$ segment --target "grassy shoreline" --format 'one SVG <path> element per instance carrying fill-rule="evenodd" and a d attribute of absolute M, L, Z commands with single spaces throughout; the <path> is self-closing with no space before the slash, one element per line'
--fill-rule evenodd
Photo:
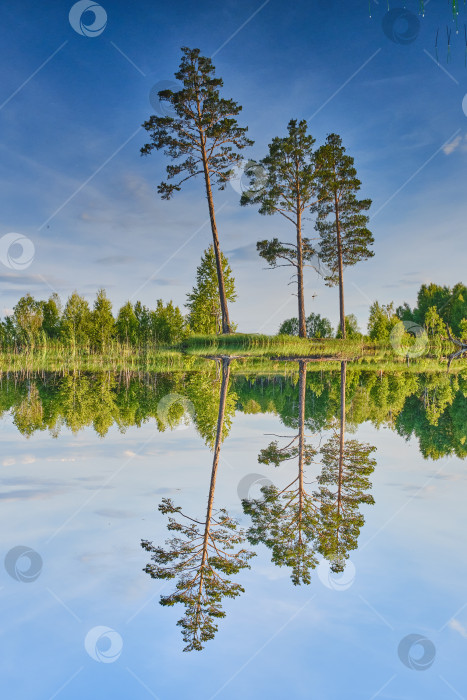
<path fill-rule="evenodd" d="M 447 358 L 456 348 L 449 342 L 437 342 L 428 344 L 420 357 L 411 358 L 396 352 L 390 344 L 378 344 L 364 339 L 352 340 L 330 339 L 305 339 L 289 336 L 270 336 L 255 334 L 234 334 L 221 336 L 192 336 L 176 346 L 160 346 L 143 350 L 115 343 L 102 354 L 85 347 L 74 350 L 58 343 L 19 352 L 0 352 L 0 372 L 47 371 L 81 371 L 170 372 L 203 369 L 207 362 L 221 356 L 233 358 L 235 371 L 248 371 L 267 372 L 281 370 L 286 365 L 294 366 L 299 359 L 307 359 L 310 371 L 336 367 L 343 360 L 377 370 L 382 369 L 412 368 L 416 371 L 441 371 L 447 367 Z M 461 360 L 453 364 L 450 371 L 456 371 L 465 367 L 465 361 Z"/>

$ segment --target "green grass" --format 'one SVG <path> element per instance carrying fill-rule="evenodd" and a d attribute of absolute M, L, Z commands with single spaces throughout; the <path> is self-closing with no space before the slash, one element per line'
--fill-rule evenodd
<path fill-rule="evenodd" d="M 191 336 L 179 346 L 182 351 L 189 355 L 212 355 L 216 354 L 235 355 L 244 355 L 250 357 L 263 357 L 268 358 L 281 356 L 310 357 L 321 357 L 330 356 L 338 358 L 355 358 L 366 352 L 371 353 L 375 351 L 376 347 L 360 340 L 314 339 L 299 338 L 294 336 L 280 335 L 272 336 L 257 334 L 239 334 L 235 333 L 229 335 L 211 336 L 195 335 Z"/>
<path fill-rule="evenodd" d="M 390 344 L 376 344 L 365 338 L 356 340 L 326 339 L 304 339 L 292 336 L 270 336 L 258 334 L 232 334 L 217 336 L 193 335 L 177 346 L 169 347 L 161 346 L 143 350 L 126 346 L 115 342 L 103 353 L 91 352 L 89 348 L 80 348 L 75 351 L 59 343 L 49 343 L 48 346 L 19 352 L 0 352 L 0 372 L 56 371 L 71 370 L 81 371 L 170 372 L 195 370 L 204 368 L 208 359 L 218 355 L 231 356 L 235 361 L 233 371 L 264 373 L 288 371 L 297 365 L 293 358 L 310 358 L 309 371 L 335 368 L 343 358 L 357 365 L 363 365 L 376 370 L 392 370 L 409 367 L 417 371 L 438 371 L 446 366 L 446 357 L 456 349 L 451 343 L 433 343 L 426 347 L 422 357 L 409 359 L 396 353 Z M 453 363 L 452 372 L 466 366 L 465 359 Z M 278 358 L 285 358 L 290 361 L 285 364 Z"/>

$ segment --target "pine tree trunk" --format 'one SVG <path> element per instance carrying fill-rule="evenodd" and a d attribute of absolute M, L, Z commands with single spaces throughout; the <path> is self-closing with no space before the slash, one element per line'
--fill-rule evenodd
<path fill-rule="evenodd" d="M 208 202 L 211 227 L 216 264 L 218 283 L 219 295 L 222 317 L 222 332 L 226 334 L 231 333 L 224 279 L 220 247 L 217 229 L 209 169 L 208 167 L 205 146 L 203 140 L 202 145 L 202 155 L 205 179 L 206 193 Z"/>
<path fill-rule="evenodd" d="M 204 578 L 208 555 L 208 550 L 209 536 L 211 527 L 213 506 L 217 472 L 219 462 L 226 402 L 228 385 L 230 374 L 230 359 L 227 358 L 222 360 L 222 380 L 219 405 L 217 428 L 210 485 L 202 549 L 202 557 L 200 565 L 200 578 L 198 588 L 198 592 L 197 607 L 195 619 L 195 627 L 197 629 L 201 607 L 201 601 Z"/>
<path fill-rule="evenodd" d="M 346 362 L 341 362 L 341 394 L 340 417 L 340 436 L 339 453 L 338 476 L 337 509 L 336 546 L 335 545 L 336 555 L 335 564 L 342 565 L 339 556 L 339 541 L 341 528 L 342 500 L 344 456 L 345 442 L 345 420 L 346 398 L 345 394 L 346 388 Z"/>
<path fill-rule="evenodd" d="M 302 226 L 301 221 L 301 207 L 299 194 L 297 194 L 297 223 L 296 227 L 297 233 L 297 273 L 298 295 L 298 311 L 299 333 L 299 337 L 306 338 L 307 336 L 305 311 L 304 298 L 303 269 L 303 261 L 302 238 L 301 230 Z"/>
<path fill-rule="evenodd" d="M 339 207 L 337 198 L 337 194 L 335 194 L 335 212 L 336 224 L 337 246 L 338 261 L 339 281 L 339 295 L 340 317 L 340 322 L 342 337 L 344 340 L 346 337 L 345 321 L 344 300 L 343 273 L 342 245 L 339 213 Z"/>
<path fill-rule="evenodd" d="M 299 362 L 299 453 L 298 457 L 299 467 L 299 514 L 298 518 L 299 522 L 299 539 L 301 543 L 302 528 L 301 527 L 303 515 L 304 487 L 303 473 L 305 440 L 304 436 L 305 414 L 306 379 L 307 373 L 307 362 L 301 359 Z"/>
<path fill-rule="evenodd" d="M 205 564 L 207 557 L 209 533 L 210 531 L 213 506 L 215 489 L 217 472 L 219 462 L 225 412 L 227 393 L 230 375 L 230 359 L 225 357 L 222 361 L 222 378 L 217 425 L 216 438 L 214 449 L 210 486 L 206 517 L 201 568 Z"/>
<path fill-rule="evenodd" d="M 345 424 L 346 416 L 345 418 L 346 406 L 346 363 L 344 360 L 341 364 L 341 395 L 340 418 L 340 433 L 339 456 L 338 490 L 338 513 L 341 514 L 342 498 L 343 465 L 344 456 L 345 436 Z"/>

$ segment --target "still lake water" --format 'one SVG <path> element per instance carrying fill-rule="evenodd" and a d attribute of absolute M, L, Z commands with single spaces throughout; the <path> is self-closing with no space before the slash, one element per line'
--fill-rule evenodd
<path fill-rule="evenodd" d="M 344 364 L 334 371 L 323 371 L 314 363 L 279 366 L 276 372 L 243 375 L 241 368 L 207 361 L 205 371 L 173 375 L 41 374 L 28 377 L 2 375 L 0 391 L 2 453 L 2 537 L 2 697 L 14 700 L 72 700 L 85 698 L 233 700 L 238 698 L 395 699 L 438 700 L 467 696 L 467 572 L 466 541 L 467 370 L 418 374 L 411 368 L 392 373 L 373 372 Z M 178 536 L 185 544 L 186 563 L 165 558 L 171 547 L 165 541 Z M 189 605 L 160 606 L 159 598 L 173 594 L 180 581 L 179 595 L 191 596 Z M 169 515 L 157 510 L 162 502 L 182 509 L 170 515 L 186 529 L 168 532 Z M 168 579 L 152 578 L 144 568 L 162 569 L 179 564 L 178 576 Z M 246 536 L 230 550 L 225 545 L 240 532 L 226 527 L 237 519 Z M 213 499 L 208 529 L 206 523 L 210 491 Z M 250 564 L 235 573 L 235 561 Z M 219 590 L 239 595 L 215 598 Z M 176 621 L 185 618 L 185 638 Z M 205 648 L 184 653 L 183 648 L 199 645 Z M 225 618 L 211 615 L 221 606 Z"/>

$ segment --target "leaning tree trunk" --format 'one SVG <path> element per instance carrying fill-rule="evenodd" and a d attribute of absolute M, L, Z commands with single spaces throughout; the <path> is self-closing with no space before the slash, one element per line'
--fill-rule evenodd
<path fill-rule="evenodd" d="M 202 557 L 200 565 L 200 578 L 198 590 L 198 599 L 195 620 L 195 627 L 198 626 L 199 617 L 201 609 L 201 600 L 204 577 L 208 556 L 208 546 L 212 520 L 212 515 L 216 482 L 217 472 L 219 462 L 226 402 L 228 385 L 230 374 L 230 358 L 222 358 L 222 379 L 219 406 L 217 427 L 209 492 L 204 533 L 202 549 Z"/>
<path fill-rule="evenodd" d="M 222 317 L 222 332 L 228 334 L 231 332 L 224 278 L 221 253 L 216 222 L 214 205 L 208 165 L 204 138 L 201 134 L 202 144 L 202 157 L 205 180 L 206 192 L 208 203 L 211 227 L 216 264 L 218 283 L 219 295 Z"/>
<path fill-rule="evenodd" d="M 219 462 L 225 412 L 227 393 L 230 374 L 230 358 L 222 358 L 222 378 L 217 425 L 215 446 L 214 447 L 213 462 L 207 508 L 204 537 L 203 542 L 203 550 L 201 568 L 205 564 L 207 556 L 209 534 L 210 530 L 213 506 L 217 472 Z"/>
<path fill-rule="evenodd" d="M 342 337 L 344 340 L 346 337 L 345 321 L 344 300 L 343 271 L 342 244 L 339 214 L 339 207 L 337 197 L 337 193 L 335 193 L 335 211 L 336 225 L 337 247 L 338 262 L 339 284 L 339 296 L 340 318 L 340 322 Z"/>

